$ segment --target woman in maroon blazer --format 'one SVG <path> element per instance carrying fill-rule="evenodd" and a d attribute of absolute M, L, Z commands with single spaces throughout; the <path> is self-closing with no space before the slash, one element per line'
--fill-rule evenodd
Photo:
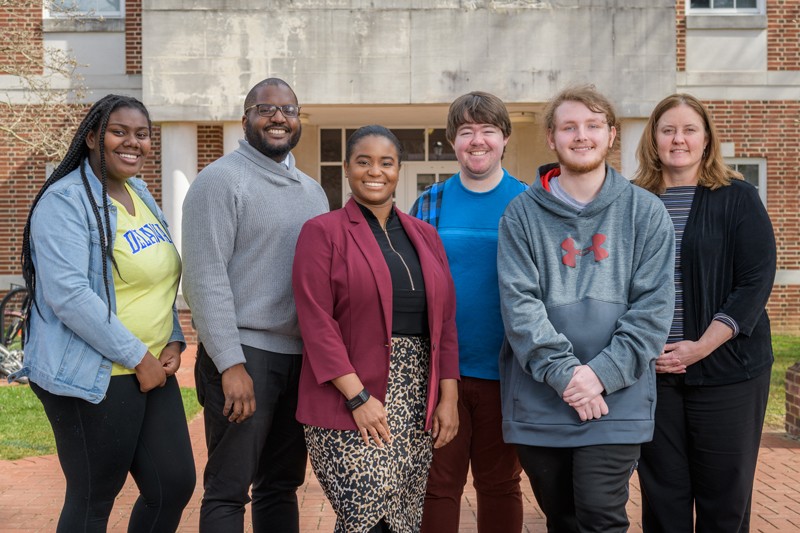
<path fill-rule="evenodd" d="M 344 208 L 316 217 L 305 224 L 298 241 L 293 270 L 293 285 L 304 346 L 297 415 L 304 425 L 313 469 L 337 515 L 336 532 L 407 532 L 419 530 L 432 447 L 442 447 L 456 435 L 458 423 L 457 405 L 458 354 L 455 325 L 455 294 L 444 249 L 433 226 L 394 209 L 393 196 L 399 177 L 401 146 L 395 135 L 382 126 L 368 126 L 355 131 L 347 141 L 344 169 L 353 194 Z"/>

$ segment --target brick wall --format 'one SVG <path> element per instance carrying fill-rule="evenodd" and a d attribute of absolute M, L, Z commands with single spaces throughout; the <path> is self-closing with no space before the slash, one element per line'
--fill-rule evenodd
<path fill-rule="evenodd" d="M 800 3 L 796 0 L 767 0 L 767 16 L 768 22 L 767 49 L 768 71 L 800 71 Z"/>
<path fill-rule="evenodd" d="M 20 275 L 19 258 L 21 251 L 21 236 L 31 203 L 46 178 L 47 158 L 35 153 L 34 149 L 4 133 L 0 133 L 0 211 L 3 221 L 0 225 L 0 275 Z M 29 109 L 31 116 L 40 116 L 39 122 L 45 121 L 51 123 L 53 128 L 59 128 L 63 121 L 56 116 L 46 116 L 34 106 Z M 12 116 L 8 108 L 0 107 L 0 123 L 9 124 Z M 35 137 L 36 133 L 25 129 L 24 125 L 14 131 L 23 138 Z"/>
<path fill-rule="evenodd" d="M 785 404 L 786 411 L 785 420 L 785 429 L 788 434 L 795 437 L 800 437 L 800 363 L 796 363 L 788 369 L 786 373 L 785 392 L 786 397 Z"/>
<path fill-rule="evenodd" d="M 686 13 L 685 2 L 682 0 L 676 0 L 676 70 L 680 72 L 685 71 L 686 63 Z"/>
<path fill-rule="evenodd" d="M 191 321 L 191 313 L 189 309 L 180 309 L 179 312 L 179 318 L 180 322 L 187 344 L 197 344 L 197 332 L 193 327 Z"/>
<path fill-rule="evenodd" d="M 142 15 L 141 0 L 125 0 L 125 14 L 126 70 L 126 74 L 142 74 Z"/>
<path fill-rule="evenodd" d="M 750 157 L 767 158 L 767 208 L 774 226 L 778 252 L 778 269 L 800 270 L 800 182 L 797 177 L 800 172 L 800 153 L 797 149 L 795 140 L 800 136 L 800 101 L 712 101 L 706 102 L 716 122 L 722 141 L 735 143 L 735 157 Z M 800 333 L 800 285 L 788 286 L 776 286 L 768 308 L 774 332 Z"/>
<path fill-rule="evenodd" d="M 197 145 L 198 155 L 197 170 L 198 174 L 202 170 L 209 164 L 223 155 L 223 125 L 208 125 L 202 124 L 197 126 Z"/>
<path fill-rule="evenodd" d="M 4 46 L 0 46 L 0 67 L 9 67 L 18 68 L 27 62 L 34 66 L 41 72 L 42 62 L 36 59 L 27 59 L 20 48 L 24 47 L 27 54 L 43 53 L 42 22 L 42 6 L 40 2 L 25 0 L 20 0 L 15 6 L 0 7 L 0 33 L 4 34 L 0 43 L 6 44 L 6 39 L 14 38 L 15 43 L 18 37 L 24 43 L 19 46 L 14 45 L 14 50 L 6 50 Z M 4 74 L 0 69 L 0 75 Z"/>

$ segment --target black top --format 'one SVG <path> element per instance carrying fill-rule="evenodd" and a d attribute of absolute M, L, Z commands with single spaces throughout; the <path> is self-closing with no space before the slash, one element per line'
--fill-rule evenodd
<path fill-rule="evenodd" d="M 684 335 L 687 340 L 698 340 L 718 312 L 733 318 L 739 328 L 740 334 L 723 344 L 707 357 L 687 368 L 685 383 L 689 385 L 720 385 L 734 383 L 754 378 L 769 370 L 773 361 L 769 320 L 765 308 L 771 292 L 776 271 L 776 246 L 771 222 L 755 188 L 741 180 L 732 180 L 731 185 L 712 190 L 701 186 L 697 187 L 683 237 L 681 263 L 684 285 Z"/>
<path fill-rule="evenodd" d="M 422 271 L 418 255 L 414 247 L 395 212 L 395 207 L 392 208 L 384 230 L 375 216 L 369 209 L 357 203 L 365 217 L 379 245 L 390 272 L 392 283 L 393 304 L 392 309 L 392 335 L 429 336 L 429 330 L 427 312 L 427 302 Z"/>

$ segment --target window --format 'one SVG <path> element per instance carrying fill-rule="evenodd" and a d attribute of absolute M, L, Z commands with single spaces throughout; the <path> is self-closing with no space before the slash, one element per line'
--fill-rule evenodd
<path fill-rule="evenodd" d="M 687 11 L 693 14 L 755 14 L 764 13 L 765 0 L 687 0 Z"/>
<path fill-rule="evenodd" d="M 731 158 L 726 160 L 726 163 L 743 175 L 746 181 L 757 188 L 762 202 L 766 206 L 766 159 L 742 158 Z"/>
<path fill-rule="evenodd" d="M 344 183 L 342 165 L 344 158 L 346 140 L 356 129 L 331 129 L 321 128 L 320 133 L 320 174 L 321 184 L 328 198 L 331 210 L 342 207 L 344 199 L 344 191 L 349 190 Z M 404 154 L 404 161 L 418 161 L 422 162 L 439 161 L 455 161 L 456 158 L 451 145 L 446 141 L 444 129 L 424 128 L 394 128 L 390 130 L 399 138 Z M 441 182 L 452 174 L 449 170 L 438 177 Z M 428 178 L 431 183 L 436 179 L 436 174 L 426 174 L 424 179 Z"/>
<path fill-rule="evenodd" d="M 45 3 L 45 16 L 49 18 L 53 18 L 77 16 L 95 18 L 122 18 L 124 15 L 124 0 L 52 0 Z"/>

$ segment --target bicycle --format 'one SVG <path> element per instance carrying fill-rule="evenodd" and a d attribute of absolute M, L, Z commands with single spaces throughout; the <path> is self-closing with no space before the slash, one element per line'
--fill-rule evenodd
<path fill-rule="evenodd" d="M 24 287 L 13 287 L 0 301 L 0 374 L 7 376 L 21 369 L 24 355 L 24 347 L 26 328 L 26 316 L 25 311 L 29 297 L 28 292 Z M 20 382 L 26 382 L 22 378 Z"/>

